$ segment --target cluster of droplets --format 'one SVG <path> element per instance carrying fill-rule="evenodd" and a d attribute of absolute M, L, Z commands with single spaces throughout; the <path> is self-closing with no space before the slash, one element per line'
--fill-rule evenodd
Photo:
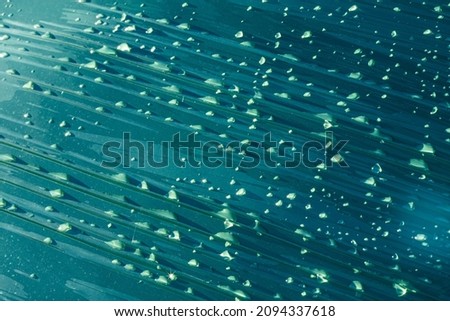
<path fill-rule="evenodd" d="M 111 8 L 81 1 L 72 9 L 64 10 L 65 24 L 44 22 L 28 26 L 9 17 L 0 27 L 0 63 L 4 86 L 13 86 L 27 102 L 12 114 L 16 130 L 1 141 L 0 166 L 16 171 L 14 179 L 3 179 L 8 186 L 0 200 L 0 210 L 44 226 L 49 232 L 39 237 L 44 244 L 64 250 L 64 237 L 74 238 L 104 252 L 112 269 L 121 269 L 139 280 L 203 298 L 218 292 L 222 298 L 257 299 L 337 298 L 330 286 L 335 286 L 346 298 L 361 295 L 373 296 L 366 285 L 374 278 L 400 298 L 408 294 L 427 295 L 415 288 L 433 282 L 423 274 L 441 273 L 446 262 L 430 247 L 434 240 L 449 238 L 440 225 L 425 228 L 426 216 L 420 213 L 415 223 L 404 217 L 424 208 L 423 199 L 414 197 L 411 186 L 416 186 L 427 199 L 437 182 L 435 194 L 445 190 L 447 168 L 441 167 L 450 138 L 447 85 L 440 65 L 446 54 L 443 36 L 444 5 L 418 10 L 413 7 L 391 7 L 381 2 L 338 7 L 332 4 L 295 6 L 275 9 L 267 0 L 249 7 L 230 3 L 230 15 L 218 20 L 212 4 L 182 3 L 172 16 L 161 17 L 154 6 L 115 3 Z M 203 140 L 215 140 L 226 146 L 230 139 L 245 144 L 259 140 L 269 129 L 278 142 L 289 141 L 298 146 L 309 140 L 327 141 L 325 131 L 350 141 L 345 152 L 329 155 L 334 169 L 321 162 L 317 167 L 288 169 L 259 167 L 249 172 L 237 165 L 217 172 L 203 168 L 187 174 L 183 168 L 162 172 L 137 166 L 139 157 L 131 157 L 130 171 L 101 168 L 100 146 L 128 131 L 141 140 L 168 139 L 173 132 L 195 133 Z M 15 196 L 17 191 L 40 198 L 44 205 L 37 210 Z M 345 281 L 334 281 L 333 271 L 337 268 L 345 271 Z M 252 21 L 257 14 L 271 28 L 263 29 Z M 241 21 L 230 28 L 225 21 L 235 14 Z M 430 199 L 427 207 L 438 209 L 440 199 Z M 415 279 L 418 274 L 421 278 L 417 287 L 403 278 Z M 27 178 L 32 177 L 36 188 L 27 187 Z M 344 162 L 351 164 L 349 170 L 338 167 Z M 419 267 L 410 271 L 408 263 L 413 262 Z M 237 154 L 233 159 L 240 161 L 246 156 Z M 258 273 L 252 273 L 247 266 L 254 266 Z M 401 23 L 411 23 L 407 31 Z M 384 275 L 372 271 L 384 269 Z"/>

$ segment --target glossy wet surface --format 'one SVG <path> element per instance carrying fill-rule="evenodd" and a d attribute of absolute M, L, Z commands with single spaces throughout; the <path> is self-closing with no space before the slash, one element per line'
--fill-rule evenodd
<path fill-rule="evenodd" d="M 6 300 L 231 300 L 236 299 L 335 300 L 449 300 L 450 170 L 450 116 L 448 90 L 448 6 L 437 1 L 391 3 L 387 1 L 250 1 L 244 6 L 238 1 L 85 1 L 12 1 L 3 2 L 0 14 L 0 298 Z M 127 131 L 135 141 L 161 143 L 179 132 L 183 138 L 193 132 L 200 141 L 239 142 L 260 141 L 268 131 L 276 142 L 289 141 L 299 146 L 310 140 L 326 143 L 330 131 L 337 140 L 349 140 L 340 155 L 327 155 L 333 166 L 271 168 L 261 164 L 256 167 L 182 168 L 172 165 L 165 168 L 141 167 L 133 149 L 129 167 L 104 168 L 102 145 L 111 140 L 120 141 Z M 244 155 L 234 154 L 232 160 L 241 161 Z M 350 167 L 338 166 L 341 157 Z"/>

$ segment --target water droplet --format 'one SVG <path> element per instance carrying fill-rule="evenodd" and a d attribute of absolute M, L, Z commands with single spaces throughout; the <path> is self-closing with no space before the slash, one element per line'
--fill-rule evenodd
<path fill-rule="evenodd" d="M 413 238 L 416 240 L 422 242 L 427 240 L 427 236 L 424 234 L 418 234 Z"/>
<path fill-rule="evenodd" d="M 117 46 L 117 50 L 124 52 L 131 52 L 131 48 L 127 43 L 123 43 Z"/>
<path fill-rule="evenodd" d="M 61 232 L 65 233 L 70 231 L 71 229 L 72 231 L 72 226 L 68 223 L 62 223 L 64 224 L 59 225 L 57 229 L 60 233 Z"/>
<path fill-rule="evenodd" d="M 312 32 L 310 31 L 306 31 L 302 34 L 301 38 L 304 39 L 310 38 L 312 36 Z"/>
<path fill-rule="evenodd" d="M 244 35 L 243 31 L 238 31 L 235 35 L 236 38 L 242 38 Z"/>
<path fill-rule="evenodd" d="M 56 189 L 54 190 L 50 190 L 49 192 L 51 196 L 51 197 L 56 198 L 62 198 L 64 196 L 64 192 L 60 189 Z"/>
<path fill-rule="evenodd" d="M 116 51 L 112 49 L 105 45 L 100 48 L 96 50 L 96 52 L 107 55 L 116 55 Z"/>
<path fill-rule="evenodd" d="M 118 250 L 123 250 L 125 249 L 125 245 L 122 241 L 118 240 L 112 240 L 104 243 L 106 244 L 113 249 Z"/>
<path fill-rule="evenodd" d="M 178 196 L 175 190 L 170 190 L 168 194 L 168 197 L 169 199 L 178 201 Z"/>
<path fill-rule="evenodd" d="M 199 267 L 199 262 L 197 260 L 193 259 L 191 259 L 188 263 L 189 266 L 195 267 Z"/>
<path fill-rule="evenodd" d="M 43 239 L 43 243 L 44 243 L 48 245 L 50 245 L 54 244 L 53 238 L 52 240 L 50 237 L 47 237 Z"/>

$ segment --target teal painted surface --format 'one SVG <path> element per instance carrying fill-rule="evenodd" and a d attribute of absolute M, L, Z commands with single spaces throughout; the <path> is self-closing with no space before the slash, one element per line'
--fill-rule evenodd
<path fill-rule="evenodd" d="M 160 1 L 126 2 L 10 1 L 1 8 L 0 58 L 0 300 L 273 300 L 449 300 L 450 128 L 448 101 L 448 6 L 433 1 L 424 3 L 356 1 L 250 1 L 244 5 L 231 1 Z M 350 140 L 342 155 L 350 168 L 269 168 L 262 165 L 252 169 L 218 168 L 138 168 L 136 161 L 128 168 L 102 168 L 102 145 L 129 132 L 134 140 L 162 142 L 180 131 L 183 137 L 197 131 L 201 141 L 259 140 L 269 131 L 276 140 L 292 141 L 299 146 L 310 140 L 322 141 L 325 131 L 332 131 L 337 139 Z"/>

